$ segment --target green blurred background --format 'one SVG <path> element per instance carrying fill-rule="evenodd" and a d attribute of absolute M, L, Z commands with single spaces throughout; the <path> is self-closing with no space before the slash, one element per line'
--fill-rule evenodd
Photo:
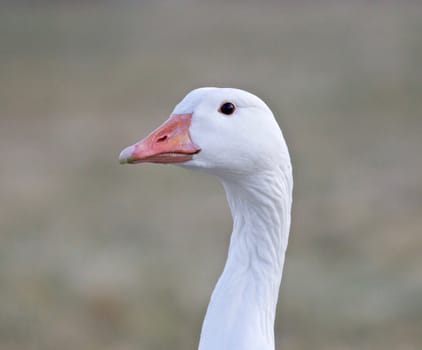
<path fill-rule="evenodd" d="M 276 113 L 292 152 L 295 180 L 295 194 L 291 237 L 280 298 L 276 331 L 278 349 L 422 349 L 422 4 L 417 1 L 138 1 L 4 1 L 0 2 L 0 200 L 0 349 L 84 350 L 195 349 L 209 296 L 224 264 L 232 224 L 222 188 L 213 177 L 166 165 L 119 166 L 117 156 L 123 147 L 139 139 L 165 120 L 176 103 L 191 89 L 202 86 L 231 86 L 250 90 L 264 99 Z"/>

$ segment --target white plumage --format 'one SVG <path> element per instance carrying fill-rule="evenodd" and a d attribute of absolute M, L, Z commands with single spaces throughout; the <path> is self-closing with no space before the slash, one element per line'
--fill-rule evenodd
<path fill-rule="evenodd" d="M 282 133 L 271 111 L 261 99 L 245 91 L 228 88 L 201 88 L 192 91 L 176 106 L 168 121 L 140 142 L 123 150 L 119 158 L 122 163 L 154 162 L 161 163 L 176 163 L 185 167 L 202 170 L 218 177 L 223 184 L 233 219 L 233 227 L 227 261 L 223 272 L 213 292 L 203 324 L 199 346 L 199 350 L 274 350 L 274 320 L 289 233 L 293 181 L 289 153 Z"/>

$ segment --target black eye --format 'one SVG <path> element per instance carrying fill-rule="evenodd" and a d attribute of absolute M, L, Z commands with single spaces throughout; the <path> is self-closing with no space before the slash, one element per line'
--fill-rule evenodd
<path fill-rule="evenodd" d="M 226 115 L 230 115 L 233 114 L 236 108 L 234 104 L 230 102 L 225 102 L 227 103 L 223 103 L 218 111 Z"/>

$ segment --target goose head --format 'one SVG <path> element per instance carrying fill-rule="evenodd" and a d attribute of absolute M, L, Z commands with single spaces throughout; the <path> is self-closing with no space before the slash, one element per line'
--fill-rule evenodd
<path fill-rule="evenodd" d="M 131 146 L 125 148 L 121 153 L 119 159 L 122 164 L 127 163 L 131 164 L 147 162 L 158 163 L 172 163 L 190 168 L 199 169 L 222 177 L 234 175 L 247 175 L 280 166 L 290 164 L 288 150 L 281 131 L 271 111 L 263 101 L 253 94 L 242 90 L 230 88 L 199 88 L 188 93 L 174 109 L 168 120 L 145 138 Z"/>

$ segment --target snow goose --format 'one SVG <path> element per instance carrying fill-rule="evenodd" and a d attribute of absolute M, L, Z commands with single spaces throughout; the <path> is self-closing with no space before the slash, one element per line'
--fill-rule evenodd
<path fill-rule="evenodd" d="M 120 155 L 120 162 L 132 164 L 145 162 L 160 163 L 175 163 L 187 168 L 198 169 L 217 176 L 223 184 L 233 219 L 233 227 L 227 260 L 222 274 L 212 294 L 202 327 L 199 350 L 274 350 L 274 324 L 276 308 L 289 234 L 293 180 L 289 152 L 281 131 L 271 111 L 261 99 L 243 90 L 228 88 L 200 88 L 189 92 L 175 108 L 167 121 L 141 141 L 124 149 Z"/>

